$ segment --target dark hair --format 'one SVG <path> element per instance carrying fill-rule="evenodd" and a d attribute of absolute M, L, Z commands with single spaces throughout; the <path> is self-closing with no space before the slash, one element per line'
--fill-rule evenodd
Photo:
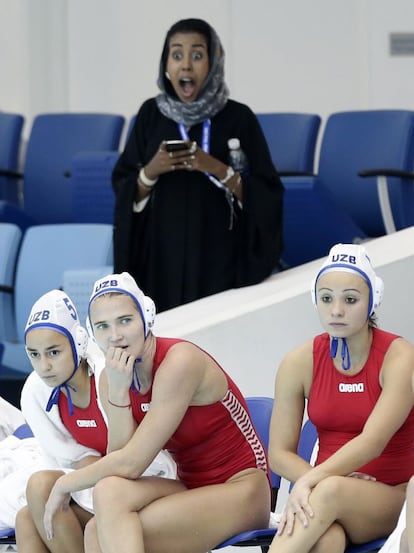
<path fill-rule="evenodd" d="M 191 18 L 181 20 L 172 25 L 172 27 L 168 30 L 162 52 L 161 61 L 165 72 L 169 51 L 169 43 L 172 36 L 178 33 L 197 33 L 202 35 L 206 40 L 210 63 L 213 57 L 211 50 L 211 28 L 209 24 L 203 20 Z"/>
<path fill-rule="evenodd" d="M 378 320 L 377 316 L 374 311 L 370 316 L 368 320 L 368 326 L 371 328 L 377 328 L 378 326 Z"/>

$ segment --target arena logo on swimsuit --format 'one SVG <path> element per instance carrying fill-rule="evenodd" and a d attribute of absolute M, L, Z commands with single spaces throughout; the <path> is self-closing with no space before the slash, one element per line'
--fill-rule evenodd
<path fill-rule="evenodd" d="M 356 264 L 356 257 L 351 255 L 345 254 L 337 254 L 332 256 L 332 262 L 336 263 L 339 262 L 347 262 L 351 264 Z"/>
<path fill-rule="evenodd" d="M 338 390 L 339 388 L 339 392 L 351 392 L 349 393 L 356 392 L 364 392 L 364 383 L 339 383 Z"/>

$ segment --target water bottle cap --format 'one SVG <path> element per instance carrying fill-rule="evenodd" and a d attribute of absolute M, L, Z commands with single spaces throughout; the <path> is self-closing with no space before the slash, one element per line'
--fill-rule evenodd
<path fill-rule="evenodd" d="M 240 147 L 240 142 L 238 138 L 230 138 L 228 141 L 228 145 L 229 149 L 234 150 L 239 149 Z"/>

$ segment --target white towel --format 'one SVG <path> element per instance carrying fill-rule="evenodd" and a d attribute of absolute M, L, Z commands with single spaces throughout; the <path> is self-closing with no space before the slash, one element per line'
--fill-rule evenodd
<path fill-rule="evenodd" d="M 26 422 L 23 415 L 21 411 L 5 400 L 0 396 L 0 440 L 2 440 L 13 433 L 18 427 Z"/>
<path fill-rule="evenodd" d="M 0 530 L 4 530 L 10 528 L 14 528 L 16 514 L 22 507 L 26 505 L 26 497 L 25 492 L 28 479 L 33 472 L 44 469 L 48 467 L 48 460 L 38 444 L 36 438 L 28 438 L 21 440 L 13 436 L 10 436 L 0 443 L 0 516 Z"/>
<path fill-rule="evenodd" d="M 176 479 L 177 474 L 176 465 L 169 453 L 165 451 L 161 451 L 155 458 L 149 467 L 144 472 L 141 476 L 157 476 L 167 478 Z M 92 488 L 91 488 L 71 493 L 73 499 L 84 509 L 93 514 L 94 513 L 92 495 Z M 65 472 L 70 472 L 70 470 L 65 470 Z"/>

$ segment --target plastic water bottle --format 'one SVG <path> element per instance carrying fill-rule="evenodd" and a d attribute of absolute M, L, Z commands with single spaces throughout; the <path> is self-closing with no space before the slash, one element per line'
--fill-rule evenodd
<path fill-rule="evenodd" d="M 237 138 L 231 138 L 228 140 L 229 156 L 229 163 L 235 171 L 239 172 L 241 175 L 246 173 L 248 169 L 248 162 L 247 158 L 240 145 L 240 140 Z"/>

